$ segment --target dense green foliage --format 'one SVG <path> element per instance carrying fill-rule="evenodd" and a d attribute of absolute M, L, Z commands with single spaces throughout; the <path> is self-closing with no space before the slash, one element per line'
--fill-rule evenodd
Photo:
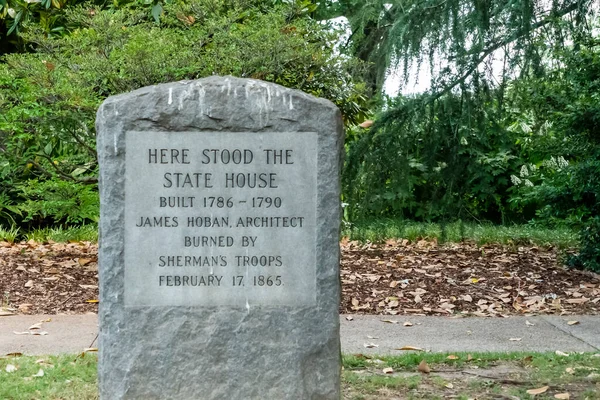
<path fill-rule="evenodd" d="M 600 207 L 599 153 L 600 115 L 598 92 L 600 85 L 600 48 L 598 40 L 598 5 L 592 2 L 568 0 L 549 3 L 532 0 L 482 2 L 466 0 L 442 2 L 431 1 L 409 7 L 405 2 L 371 2 L 363 7 L 349 0 L 328 5 L 351 15 L 352 36 L 349 44 L 351 51 L 361 54 L 361 46 L 366 45 L 373 64 L 369 84 L 375 90 L 380 89 L 387 66 L 401 64 L 406 70 L 411 63 L 421 66 L 424 60 L 428 62 L 432 78 L 430 91 L 416 96 L 398 96 L 387 103 L 369 132 L 354 130 L 348 143 L 348 157 L 343 181 L 348 220 L 378 217 L 391 217 L 443 222 L 461 219 L 500 223 L 529 222 L 535 226 L 565 225 L 582 229 L 582 252 L 570 264 L 600 270 L 595 219 Z M 377 46 L 369 45 L 375 39 L 380 41 Z"/>
<path fill-rule="evenodd" d="M 371 132 L 355 134 L 349 144 L 349 154 L 345 176 L 345 191 L 353 218 L 369 216 L 400 216 L 413 219 L 437 220 L 446 218 L 483 219 L 498 222 L 522 222 L 535 219 L 547 222 L 568 221 L 577 225 L 598 212 L 600 181 L 598 177 L 598 150 L 600 110 L 597 98 L 600 85 L 600 46 L 591 41 L 587 46 L 576 51 L 564 51 L 560 56 L 561 67 L 554 68 L 542 77 L 534 79 L 516 79 L 508 82 L 503 90 L 480 86 L 461 93 L 449 93 L 434 101 L 426 94 L 410 98 L 398 97 Z"/>
<path fill-rule="evenodd" d="M 581 231 L 581 253 L 569 261 L 572 265 L 600 271 L 600 55 L 598 5 L 594 0 L 498 0 L 486 2 L 475 0 L 371 0 L 204 0 L 186 1 L 128 0 L 82 2 L 78 0 L 0 0 L 0 53 L 9 52 L 0 61 L 0 224 L 29 228 L 65 224 L 85 224 L 97 220 L 95 131 L 93 122 L 98 105 L 107 96 L 158 83 L 221 74 L 262 79 L 330 99 L 341 108 L 348 128 L 346 164 L 343 177 L 344 218 L 349 223 L 371 218 L 393 218 L 446 223 L 459 220 L 500 223 L 528 223 L 535 228 L 575 228 Z M 410 66 L 430 70 L 431 88 L 423 94 L 385 98 L 381 92 L 390 66 L 403 70 L 407 80 Z M 346 16 L 351 35 L 337 48 L 340 33 L 328 19 Z M 374 109 L 376 123 L 369 130 L 356 127 L 366 116 L 367 101 Z"/>
<path fill-rule="evenodd" d="M 344 192 L 347 197 L 351 219 L 375 216 L 389 216 L 420 220 L 459 219 L 485 219 L 501 223 L 506 213 L 507 191 L 511 188 L 510 175 L 519 168 L 518 147 L 515 143 L 515 136 L 506 130 L 507 122 L 490 115 L 489 121 L 483 111 L 493 112 L 494 99 L 485 93 L 469 94 L 465 96 L 447 95 L 437 102 L 422 106 L 428 95 L 398 99 L 393 110 L 382 116 L 373 132 L 357 135 L 355 141 L 349 143 L 349 153 L 344 178 Z M 488 97 L 490 109 L 481 111 L 472 106 L 472 96 Z M 423 118 L 433 114 L 435 118 Z"/>
<path fill-rule="evenodd" d="M 354 66 L 349 59 L 335 54 L 332 49 L 339 33 L 308 17 L 305 10 L 294 5 L 273 7 L 254 6 L 251 1 L 222 1 L 164 4 L 159 24 L 142 8 L 90 11 L 89 7 L 73 7 L 61 13 L 70 28 L 68 35 L 58 36 L 47 35 L 39 24 L 25 25 L 20 37 L 35 51 L 5 55 L 0 66 L 0 182 L 0 223 L 36 226 L 94 222 L 98 214 L 96 187 L 97 166 L 94 123 L 96 109 L 107 96 L 162 82 L 198 78 L 215 74 L 257 78 L 300 89 L 312 94 L 330 99 L 340 107 L 347 121 L 354 124 L 363 114 L 361 88 L 353 83 L 351 72 Z"/>
<path fill-rule="evenodd" d="M 565 49 L 556 56 L 556 65 L 541 76 L 509 80 L 503 88 L 476 87 L 461 93 L 448 93 L 432 102 L 427 94 L 409 98 L 400 97 L 382 114 L 371 132 L 356 134 L 348 145 L 349 151 L 344 180 L 348 217 L 352 219 L 387 216 L 430 221 L 445 221 L 459 219 L 500 222 L 529 222 L 537 226 L 569 226 L 581 229 L 581 253 L 568 261 L 571 265 L 600 271 L 600 171 L 600 43 L 594 39 L 582 44 L 578 49 Z"/>
<path fill-rule="evenodd" d="M 550 2 L 542 0 L 497 0 L 491 1 L 469 0 L 371 0 L 367 1 L 349 0 L 318 0 L 319 8 L 316 16 L 323 18 L 346 16 L 352 32 L 346 46 L 348 51 L 360 59 L 371 64 L 364 74 L 365 80 L 374 93 L 382 90 L 389 66 L 402 66 L 405 73 L 410 65 L 428 63 L 432 71 L 433 92 L 439 95 L 461 84 L 468 83 L 470 78 L 475 74 L 490 70 L 490 56 L 498 49 L 502 50 L 506 58 L 504 67 L 507 72 L 524 68 L 539 68 L 543 62 L 544 47 L 548 45 L 560 47 L 567 40 L 571 38 L 578 40 L 587 29 L 594 0 L 557 0 Z M 550 41 L 545 41 L 543 35 L 551 35 Z"/>

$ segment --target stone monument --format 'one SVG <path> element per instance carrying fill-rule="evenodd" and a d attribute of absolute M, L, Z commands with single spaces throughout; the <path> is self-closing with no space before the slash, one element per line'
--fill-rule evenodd
<path fill-rule="evenodd" d="M 97 121 L 101 208 L 99 261 L 100 287 L 99 385 L 101 399 L 228 399 L 340 399 L 339 281 L 340 169 L 343 133 L 339 110 L 329 101 L 262 81 L 216 76 L 203 79 L 151 86 L 107 99 L 98 110 Z"/>

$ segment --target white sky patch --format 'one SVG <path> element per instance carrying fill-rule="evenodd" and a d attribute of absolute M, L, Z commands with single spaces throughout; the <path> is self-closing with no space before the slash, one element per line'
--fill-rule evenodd
<path fill-rule="evenodd" d="M 418 69 L 415 63 L 408 68 L 408 78 L 405 83 L 404 70 L 402 65 L 388 70 L 384 85 L 384 93 L 391 97 L 395 97 L 400 93 L 404 95 L 416 94 L 425 92 L 430 88 L 431 76 L 428 66 L 422 64 L 420 69 Z"/>

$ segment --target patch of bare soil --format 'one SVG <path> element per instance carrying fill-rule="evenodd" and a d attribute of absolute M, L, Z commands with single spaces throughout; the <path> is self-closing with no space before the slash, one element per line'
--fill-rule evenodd
<path fill-rule="evenodd" d="M 479 246 L 467 243 L 440 246 L 430 241 L 411 242 L 391 240 L 383 244 L 364 244 L 342 240 L 341 274 L 343 295 L 340 312 L 389 315 L 440 315 L 461 314 L 477 316 L 495 316 L 545 314 L 600 314 L 600 275 L 568 269 L 561 265 L 557 250 L 531 246 L 512 249 L 500 246 Z M 97 245 L 88 242 L 39 244 L 31 241 L 17 244 L 0 243 L 0 313 L 47 314 L 97 312 L 98 286 Z"/>

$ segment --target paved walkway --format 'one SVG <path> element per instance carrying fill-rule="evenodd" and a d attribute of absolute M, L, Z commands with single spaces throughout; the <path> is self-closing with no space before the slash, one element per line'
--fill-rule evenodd
<path fill-rule="evenodd" d="M 566 352 L 579 351 L 600 352 L 600 316 L 573 316 L 563 317 L 551 316 L 496 318 L 466 318 L 391 316 L 353 316 L 351 321 L 345 316 L 340 316 L 342 351 L 346 353 L 381 354 L 401 354 L 398 348 L 412 346 L 435 352 L 470 351 L 561 351 Z M 28 355 L 36 355 L 79 352 L 88 347 L 96 347 L 97 315 L 76 315 L 28 316 L 18 315 L 14 316 L 0 316 L 0 356 L 8 353 L 19 352 Z M 18 335 L 13 332 L 26 332 L 30 326 L 48 318 L 50 322 L 44 322 L 40 330 L 47 335 Z M 568 321 L 579 321 L 574 325 L 569 325 Z M 410 322 L 413 326 L 405 326 L 404 322 Z M 398 323 L 382 322 L 389 319 Z"/>

